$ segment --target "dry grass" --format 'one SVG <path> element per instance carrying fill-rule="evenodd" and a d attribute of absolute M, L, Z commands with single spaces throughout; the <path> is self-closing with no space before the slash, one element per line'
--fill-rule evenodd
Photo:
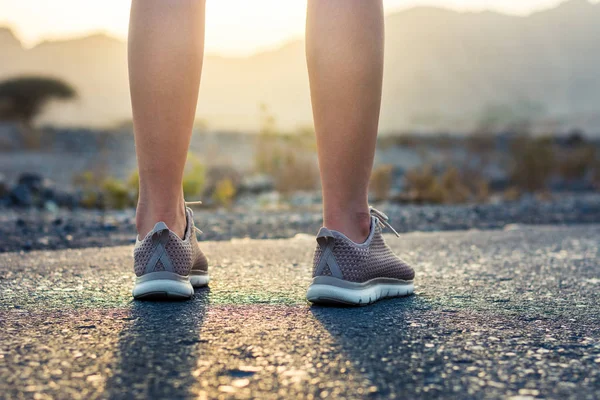
<path fill-rule="evenodd" d="M 410 201 L 418 203 L 443 204 L 456 204 L 470 202 L 484 202 L 488 200 L 489 196 L 489 185 L 481 176 L 477 175 L 472 171 L 469 172 L 461 171 L 454 167 L 447 167 L 442 174 L 436 174 L 431 165 L 420 169 L 415 169 L 407 172 L 405 179 L 407 190 L 407 197 Z"/>
<path fill-rule="evenodd" d="M 294 135 L 285 135 L 277 132 L 274 118 L 268 115 L 268 111 L 264 105 L 261 109 L 263 119 L 261 131 L 256 140 L 255 151 L 255 172 L 263 173 L 271 176 L 275 182 L 275 188 L 284 195 L 297 191 L 313 190 L 319 188 L 319 174 L 314 155 L 316 149 L 315 136 L 313 131 L 309 129 L 302 129 Z"/>
<path fill-rule="evenodd" d="M 306 152 L 299 151 L 291 146 L 286 144 L 278 143 L 277 139 L 271 140 L 271 138 L 263 137 L 258 139 L 255 157 L 255 168 L 257 172 L 269 175 L 275 180 L 275 188 L 282 193 L 289 193 L 300 190 L 313 190 L 318 188 L 319 176 L 317 165 L 314 161 L 314 157 Z"/>
<path fill-rule="evenodd" d="M 548 180 L 554 172 L 556 161 L 555 149 L 554 149 L 551 138 L 531 138 L 524 135 L 513 140 L 511 144 L 511 160 L 510 177 L 512 184 L 522 190 L 533 192 L 545 189 Z"/>
<path fill-rule="evenodd" d="M 215 204 L 228 207 L 231 206 L 232 202 L 235 197 L 236 193 L 236 189 L 231 179 L 226 178 L 218 181 L 212 195 L 212 199 L 215 203 Z"/>
<path fill-rule="evenodd" d="M 202 194 L 204 190 L 206 181 L 206 168 L 199 158 L 190 153 L 189 152 L 183 179 L 183 189 L 185 198 L 190 199 L 199 198 Z"/>
<path fill-rule="evenodd" d="M 385 164 L 377 167 L 372 171 L 369 187 L 374 196 L 376 201 L 383 201 L 388 200 L 393 182 L 393 165 Z"/>
<path fill-rule="evenodd" d="M 427 166 L 422 169 L 416 169 L 408 171 L 405 176 L 407 190 L 409 197 L 413 202 L 422 203 L 432 203 L 437 204 L 444 203 L 444 195 L 442 187 L 438 178 L 435 174 L 431 166 Z"/>

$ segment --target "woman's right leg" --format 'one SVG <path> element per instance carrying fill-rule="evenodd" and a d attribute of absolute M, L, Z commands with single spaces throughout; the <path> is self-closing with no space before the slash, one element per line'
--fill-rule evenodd
<path fill-rule="evenodd" d="M 139 170 L 140 192 L 136 216 L 136 226 L 141 239 L 160 221 L 165 222 L 170 229 L 182 238 L 186 225 L 186 216 L 183 203 L 182 178 L 195 116 L 203 57 L 205 4 L 204 0 L 132 0 L 129 37 L 129 71 L 136 149 Z"/>

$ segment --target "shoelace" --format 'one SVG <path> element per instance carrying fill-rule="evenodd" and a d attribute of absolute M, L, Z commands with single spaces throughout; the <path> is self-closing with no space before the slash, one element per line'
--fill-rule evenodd
<path fill-rule="evenodd" d="M 184 201 L 184 205 L 187 207 L 193 206 L 195 205 L 199 205 L 203 204 L 202 201 Z M 197 228 L 194 223 L 194 228 L 197 234 L 203 234 L 203 232 L 198 228 Z M 193 217 L 193 211 L 190 210 L 192 215 L 192 219 Z"/>
<path fill-rule="evenodd" d="M 389 217 L 384 213 L 378 210 L 373 207 L 370 207 L 370 213 L 375 216 L 379 224 L 379 225 L 382 229 L 386 227 L 390 229 L 397 237 L 400 237 L 399 233 L 393 228 L 389 221 Z"/>

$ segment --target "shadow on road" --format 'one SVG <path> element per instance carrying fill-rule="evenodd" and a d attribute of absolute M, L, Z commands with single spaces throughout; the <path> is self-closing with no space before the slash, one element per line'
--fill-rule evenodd
<path fill-rule="evenodd" d="M 209 289 L 197 291 L 193 301 L 177 302 L 145 302 L 135 301 L 131 303 L 131 325 L 120 333 L 113 376 L 106 382 L 105 397 L 113 399 L 128 398 L 167 398 L 171 399 L 188 398 L 192 396 L 191 389 L 198 381 L 192 374 L 197 367 L 198 355 L 198 344 L 202 342 L 199 335 L 205 317 L 208 300 Z"/>
<path fill-rule="evenodd" d="M 382 301 L 367 307 L 351 308 L 311 307 L 311 312 L 329 333 L 334 341 L 340 346 L 340 350 L 351 363 L 351 368 L 365 379 L 364 388 L 366 392 L 377 397 L 401 393 L 420 384 L 411 369 L 419 367 L 428 334 L 427 330 L 419 326 L 418 320 L 421 313 L 430 309 L 430 305 L 422 298 L 411 296 L 412 297 Z"/>

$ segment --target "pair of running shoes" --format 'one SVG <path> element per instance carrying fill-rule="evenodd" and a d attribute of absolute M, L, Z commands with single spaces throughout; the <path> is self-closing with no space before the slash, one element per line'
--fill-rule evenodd
<path fill-rule="evenodd" d="M 407 296 L 413 293 L 414 269 L 394 254 L 382 236 L 382 229 L 386 227 L 397 233 L 389 223 L 386 215 L 371 207 L 371 221 L 370 234 L 364 243 L 355 243 L 342 233 L 322 227 L 316 237 L 317 245 L 314 255 L 313 279 L 307 290 L 306 299 L 313 303 L 329 305 L 367 305 L 384 298 Z M 134 268 L 136 280 L 133 292 L 134 298 L 150 300 L 165 299 L 186 299 L 194 296 L 194 289 L 208 285 L 210 280 L 208 270 L 208 260 L 199 247 L 196 234 L 199 229 L 195 228 L 192 209 L 186 207 L 187 225 L 183 239 L 169 229 L 165 223 L 159 221 L 151 231 L 141 240 L 137 238 L 134 250 Z"/>

